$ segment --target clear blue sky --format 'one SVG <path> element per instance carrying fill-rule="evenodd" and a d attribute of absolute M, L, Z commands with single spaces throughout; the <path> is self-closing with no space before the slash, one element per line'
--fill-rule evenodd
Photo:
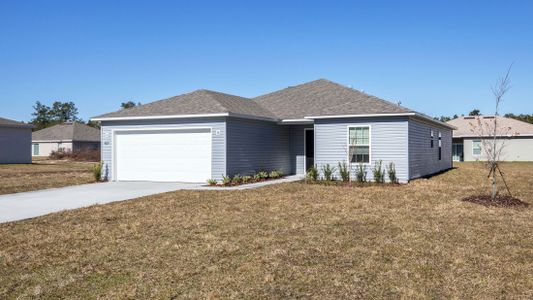
<path fill-rule="evenodd" d="M 533 1 L 316 1 L 269 1 L 258 3 L 254 1 L 142 1 L 1 1 L 0 9 L 0 116 L 27 121 L 31 118 L 32 106 L 37 100 L 49 104 L 55 100 L 75 102 L 83 119 L 118 109 L 121 102 L 131 100 L 144 103 L 202 88 L 249 97 L 320 78 L 327 78 L 391 101 L 402 101 L 404 106 L 435 116 L 466 113 L 476 107 L 487 113 L 493 110 L 490 87 L 513 61 L 512 88 L 502 107 L 502 112 L 533 113 Z"/>

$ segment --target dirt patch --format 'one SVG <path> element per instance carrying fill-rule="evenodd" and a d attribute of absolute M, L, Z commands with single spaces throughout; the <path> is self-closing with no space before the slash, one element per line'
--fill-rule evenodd
<path fill-rule="evenodd" d="M 486 206 L 505 207 L 528 207 L 529 205 L 528 203 L 514 197 L 506 195 L 499 195 L 493 200 L 490 195 L 476 195 L 463 198 L 462 201 L 469 202 Z"/>

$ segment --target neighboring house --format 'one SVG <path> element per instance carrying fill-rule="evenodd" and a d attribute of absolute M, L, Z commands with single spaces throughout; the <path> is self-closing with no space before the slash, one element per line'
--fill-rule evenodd
<path fill-rule="evenodd" d="M 32 156 L 49 156 L 52 151 L 58 151 L 60 148 L 66 151 L 99 150 L 100 148 L 100 130 L 77 122 L 67 122 L 33 132 L 32 137 Z"/>
<path fill-rule="evenodd" d="M 435 173 L 452 167 L 451 152 L 453 126 L 435 120 L 422 114 L 324 79 L 291 87 L 252 99 L 206 90 L 200 90 L 147 104 L 99 116 L 91 119 L 102 123 L 102 158 L 107 177 L 111 180 L 122 181 L 148 180 L 161 181 L 205 182 L 209 178 L 220 180 L 223 175 L 248 174 L 262 170 L 278 169 L 287 174 L 304 174 L 307 169 L 315 164 L 320 168 L 327 163 L 336 167 L 339 162 L 350 162 L 353 167 L 362 162 L 367 169 L 368 179 L 372 178 L 371 168 L 379 160 L 383 160 L 383 167 L 393 161 L 401 182 Z"/>
<path fill-rule="evenodd" d="M 457 128 L 453 133 L 453 141 L 452 152 L 454 161 L 473 161 L 487 159 L 483 147 L 483 141 L 495 136 L 490 129 L 494 127 L 495 116 L 463 116 L 447 122 L 451 125 Z M 504 143 L 500 159 L 504 161 L 533 161 L 533 124 L 526 123 L 515 119 L 498 116 L 496 120 L 500 129 L 496 135 L 499 143 Z"/>
<path fill-rule="evenodd" d="M 3 118 L 0 118 L 0 164 L 10 164 L 31 163 L 32 159 L 30 150 L 31 144 L 31 134 L 33 125 L 19 122 Z"/>

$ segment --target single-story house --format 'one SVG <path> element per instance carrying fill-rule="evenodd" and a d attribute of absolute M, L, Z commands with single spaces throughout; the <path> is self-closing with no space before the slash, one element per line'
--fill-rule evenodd
<path fill-rule="evenodd" d="M 453 131 L 453 138 L 452 153 L 454 161 L 473 161 L 486 159 L 486 155 L 483 144 L 494 137 L 493 131 L 495 119 L 498 126 L 497 137 L 498 143 L 503 143 L 503 149 L 501 153 L 500 159 L 504 161 L 533 161 L 533 124 L 531 124 L 514 119 L 500 116 L 462 116 L 447 123 L 458 128 Z"/>
<path fill-rule="evenodd" d="M 107 178 L 117 181 L 167 181 L 204 182 L 208 179 L 220 180 L 223 176 L 244 175 L 263 170 L 280 170 L 285 174 L 304 174 L 309 167 L 316 164 L 319 169 L 326 164 L 335 166 L 342 161 L 354 166 L 362 163 L 368 172 L 368 179 L 372 179 L 371 168 L 381 159 L 384 166 L 393 161 L 400 181 L 405 182 L 415 178 L 432 174 L 452 167 L 451 151 L 453 126 L 443 123 L 425 115 L 353 89 L 327 80 L 321 79 L 250 99 L 208 90 L 200 90 L 139 106 L 102 115 L 91 120 L 101 122 L 102 140 L 102 157 Z"/>
<path fill-rule="evenodd" d="M 33 125 L 15 121 L 8 119 L 0 118 L 0 164 L 24 164 L 31 163 L 32 159 L 30 150 L 31 142 L 31 134 Z"/>
<path fill-rule="evenodd" d="M 78 122 L 67 122 L 49 127 L 33 132 L 32 137 L 32 156 L 49 156 L 52 151 L 57 151 L 60 149 L 73 152 L 87 150 L 100 150 L 100 130 Z"/>

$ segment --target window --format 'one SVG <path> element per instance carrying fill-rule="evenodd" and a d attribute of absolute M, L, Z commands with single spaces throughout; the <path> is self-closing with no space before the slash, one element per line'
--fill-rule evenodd
<path fill-rule="evenodd" d="M 438 159 L 441 160 L 442 158 L 442 139 L 441 132 L 438 132 Z"/>
<path fill-rule="evenodd" d="M 349 127 L 349 159 L 350 163 L 370 163 L 370 128 L 366 126 L 367 127 Z"/>
<path fill-rule="evenodd" d="M 481 155 L 481 140 L 473 140 L 472 143 L 472 154 L 475 155 Z"/>
<path fill-rule="evenodd" d="M 434 133 L 432 129 L 430 132 L 430 147 L 433 148 L 434 148 L 434 141 L 433 137 L 434 139 Z"/>
<path fill-rule="evenodd" d="M 39 154 L 39 144 L 33 144 L 33 154 L 34 156 L 38 156 Z"/>

